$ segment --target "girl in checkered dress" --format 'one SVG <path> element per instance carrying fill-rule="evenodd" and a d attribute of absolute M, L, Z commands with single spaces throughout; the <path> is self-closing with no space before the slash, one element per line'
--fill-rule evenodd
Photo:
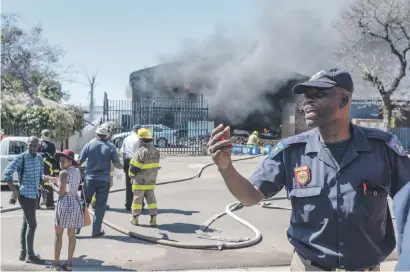
<path fill-rule="evenodd" d="M 72 259 L 75 248 L 76 240 L 75 229 L 83 227 L 84 221 L 84 216 L 79 195 L 77 194 L 77 190 L 80 184 L 81 178 L 80 170 L 75 166 L 74 153 L 70 150 L 65 150 L 61 153 L 56 153 L 55 157 L 59 160 L 61 169 L 59 177 L 59 198 L 56 205 L 55 214 L 56 237 L 55 242 L 55 271 L 60 269 L 60 255 L 62 244 L 62 236 L 65 228 L 67 230 L 69 241 L 68 259 L 66 264 L 61 266 L 64 270 L 70 271 L 72 267 Z"/>

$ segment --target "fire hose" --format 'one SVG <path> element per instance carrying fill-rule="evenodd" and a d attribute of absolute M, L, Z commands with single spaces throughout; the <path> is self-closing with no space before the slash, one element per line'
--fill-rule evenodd
<path fill-rule="evenodd" d="M 147 236 L 143 235 L 121 227 L 107 220 L 103 220 L 103 223 L 113 229 L 131 237 L 150 242 L 167 246 L 189 249 L 216 249 L 220 250 L 225 249 L 237 249 L 251 246 L 261 242 L 262 236 L 259 230 L 248 222 L 234 214 L 233 211 L 237 210 L 243 207 L 240 202 L 235 202 L 226 206 L 224 212 L 215 215 L 206 221 L 196 232 L 199 238 L 217 240 L 217 243 L 185 243 Z M 225 214 L 242 224 L 251 230 L 254 234 L 254 238 L 245 238 L 233 239 L 222 237 L 211 236 L 205 233 L 206 229 L 217 219 L 225 215 Z M 200 178 L 205 169 L 216 164 L 214 163 L 210 163 L 203 166 L 198 172 L 198 173 L 190 177 L 176 180 L 162 182 L 158 182 L 157 185 L 162 185 L 187 181 Z M 253 159 L 264 155 L 262 154 L 245 158 L 233 159 L 233 162 Z M 286 197 L 275 197 L 264 201 L 286 199 Z M 119 189 L 114 189 L 110 191 L 110 193 L 122 191 L 126 189 L 123 188 Z M 290 208 L 282 207 L 278 207 L 278 208 L 291 210 Z M 94 215 L 93 211 L 90 210 L 90 214 Z"/>

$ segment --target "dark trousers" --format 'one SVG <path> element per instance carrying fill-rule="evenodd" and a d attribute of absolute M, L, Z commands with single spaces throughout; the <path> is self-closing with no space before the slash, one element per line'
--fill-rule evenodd
<path fill-rule="evenodd" d="M 92 235 L 98 235 L 101 231 L 102 222 L 106 211 L 106 207 L 110 188 L 110 183 L 105 181 L 95 180 L 86 180 L 85 185 L 85 193 L 86 203 L 90 205 L 93 194 L 96 194 L 96 202 L 93 219 Z"/>
<path fill-rule="evenodd" d="M 36 217 L 37 199 L 33 199 L 27 198 L 21 195 L 20 194 L 19 202 L 24 214 L 23 218 L 23 222 L 21 230 L 21 255 L 25 256 L 26 254 L 29 256 L 34 256 L 34 241 L 35 231 L 37 226 Z"/>
<path fill-rule="evenodd" d="M 53 207 L 54 205 L 54 192 L 52 187 L 50 186 L 52 185 L 44 185 L 44 194 L 46 202 L 45 205 L 48 207 Z"/>
<path fill-rule="evenodd" d="M 126 192 L 126 200 L 125 205 L 126 209 L 130 210 L 131 208 L 132 203 L 133 199 L 132 184 L 131 179 L 128 174 L 130 163 L 130 159 L 125 159 L 124 162 L 124 169 L 123 167 L 125 174 Z"/>

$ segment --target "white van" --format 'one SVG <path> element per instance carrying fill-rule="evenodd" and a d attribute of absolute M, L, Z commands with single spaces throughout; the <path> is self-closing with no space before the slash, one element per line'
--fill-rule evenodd
<path fill-rule="evenodd" d="M 28 146 L 27 142 L 29 137 L 15 136 L 8 136 L 2 138 L 0 142 L 0 147 L 1 169 L 1 185 L 7 185 L 6 181 L 4 181 L 4 177 L 3 175 L 4 171 L 10 162 L 16 157 L 27 150 Z M 17 170 L 13 175 L 13 183 L 18 184 L 18 175 Z"/>

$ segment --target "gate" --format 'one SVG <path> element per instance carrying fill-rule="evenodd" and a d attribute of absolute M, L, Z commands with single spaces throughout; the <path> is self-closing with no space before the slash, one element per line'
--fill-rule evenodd
<path fill-rule="evenodd" d="M 130 134 L 133 126 L 137 124 L 147 128 L 152 132 L 154 140 L 154 145 L 159 149 L 161 153 L 172 154 L 181 154 L 198 155 L 203 154 L 203 147 L 206 146 L 207 140 L 214 126 L 214 122 L 208 119 L 208 104 L 202 95 L 194 98 L 151 97 L 147 98 L 142 98 L 138 101 L 109 100 L 105 93 L 104 102 L 104 109 L 102 121 L 104 122 L 111 121 L 113 128 L 112 140 L 117 148 L 121 148 L 123 139 Z"/>
<path fill-rule="evenodd" d="M 392 128 L 392 133 L 396 135 L 402 144 L 405 150 L 410 151 L 410 128 L 402 127 L 398 127 L 396 128 Z"/>

